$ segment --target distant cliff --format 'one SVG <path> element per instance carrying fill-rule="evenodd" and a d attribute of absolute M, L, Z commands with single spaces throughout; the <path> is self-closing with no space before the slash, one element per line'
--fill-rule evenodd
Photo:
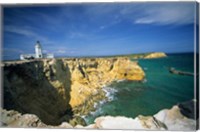
<path fill-rule="evenodd" d="M 45 124 L 58 125 L 62 123 L 60 122 L 66 121 L 70 122 L 75 125 L 80 123 L 84 124 L 78 116 L 81 114 L 87 114 L 93 107 L 95 102 L 104 98 L 106 98 L 102 87 L 109 84 L 114 81 L 123 79 L 135 81 L 139 81 L 143 80 L 145 75 L 141 67 L 135 62 L 131 61 L 127 58 L 121 57 L 116 58 L 102 58 L 94 59 L 96 58 L 68 59 L 45 59 L 41 60 L 25 61 L 7 62 L 2 65 L 3 71 L 3 84 L 4 92 L 3 94 L 4 104 L 3 108 L 9 110 L 16 110 L 23 114 L 28 113 L 37 115 Z"/>
<path fill-rule="evenodd" d="M 144 56 L 144 59 L 148 59 L 157 58 L 167 57 L 167 55 L 165 53 L 161 52 L 157 52 L 153 53 L 150 53 Z"/>
<path fill-rule="evenodd" d="M 163 52 L 152 52 L 150 53 L 145 53 L 137 54 L 125 55 L 128 57 L 135 59 L 151 59 L 160 58 L 167 57 L 167 55 Z"/>
<path fill-rule="evenodd" d="M 3 126 L 14 127 L 28 127 L 59 128 L 80 128 L 85 129 L 83 128 L 92 129 L 120 129 L 147 130 L 191 130 L 196 130 L 196 122 L 194 116 L 194 101 L 190 101 L 188 102 L 173 106 L 171 109 L 165 109 L 160 111 L 156 114 L 153 116 L 145 116 L 139 115 L 139 116 L 135 118 L 131 118 L 120 116 L 114 117 L 110 116 L 106 116 L 98 117 L 93 124 L 86 126 L 77 125 L 74 127 L 67 122 L 64 122 L 60 125 L 56 126 L 52 126 L 44 124 L 37 116 L 30 114 L 26 114 L 22 115 L 16 111 L 11 110 L 11 111 L 2 110 L 0 109 L 1 114 L 2 112 L 2 117 L 0 120 Z"/>

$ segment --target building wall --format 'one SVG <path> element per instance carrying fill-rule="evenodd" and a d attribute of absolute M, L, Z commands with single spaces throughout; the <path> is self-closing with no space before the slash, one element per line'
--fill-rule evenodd
<path fill-rule="evenodd" d="M 20 57 L 21 60 L 32 59 L 36 58 L 35 54 L 21 54 Z"/>
<path fill-rule="evenodd" d="M 20 60 L 24 60 L 33 59 L 37 58 L 36 54 L 21 54 L 20 56 Z M 42 58 L 54 58 L 54 54 L 42 54 Z"/>
<path fill-rule="evenodd" d="M 36 58 L 43 58 L 42 49 L 40 45 L 39 44 L 35 46 L 35 54 Z"/>

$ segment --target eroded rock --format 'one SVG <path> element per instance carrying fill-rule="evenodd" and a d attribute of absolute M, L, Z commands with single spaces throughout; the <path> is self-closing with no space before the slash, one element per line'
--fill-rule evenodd
<path fill-rule="evenodd" d="M 36 115 L 31 114 L 27 114 L 21 115 L 23 114 L 16 112 L 18 111 L 10 110 L 12 111 L 8 111 L 1 109 L 0 110 L 1 116 L 0 120 L 3 127 L 8 127 L 6 126 L 11 127 L 47 127 L 47 125 L 42 122 L 41 121 Z"/>
<path fill-rule="evenodd" d="M 166 109 L 162 110 L 153 116 L 145 116 L 139 115 L 139 116 L 135 118 L 131 118 L 120 116 L 113 117 L 111 116 L 104 116 L 96 118 L 94 124 L 91 124 L 87 126 L 80 125 L 78 124 L 74 124 L 74 126 L 70 125 L 68 122 L 64 122 L 60 125 L 56 126 L 52 126 L 42 123 L 40 119 L 36 116 L 31 114 L 26 114 L 22 115 L 22 114 L 12 110 L 10 111 L 0 109 L 1 115 L 1 116 L 0 120 L 3 126 L 6 127 L 32 127 L 63 128 L 94 129 L 122 129 L 143 130 L 194 130 L 196 129 L 196 122 L 194 119 L 190 119 L 185 116 L 181 114 L 180 109 L 177 104 L 170 109 Z M 183 103 L 183 105 L 187 105 L 195 102 L 191 101 L 189 102 L 191 103 Z"/>
<path fill-rule="evenodd" d="M 135 81 L 139 81 L 143 80 L 145 75 L 141 67 L 135 62 L 131 61 L 127 58 L 101 58 L 63 59 L 43 59 L 39 60 L 27 61 L 7 62 L 2 65 L 3 71 L 3 81 L 4 89 L 3 104 L 4 104 L 3 108 L 10 110 L 14 109 L 24 114 L 29 113 L 37 115 L 44 123 L 51 125 L 58 125 L 64 122 L 68 122 L 74 118 L 74 115 L 86 114 L 93 109 L 94 103 L 101 99 L 105 98 L 105 93 L 102 89 L 102 87 L 111 83 L 112 81 L 124 79 Z"/>
<path fill-rule="evenodd" d="M 191 119 L 182 114 L 181 111 L 180 105 L 181 104 L 173 106 L 171 109 L 166 109 L 162 110 L 153 116 L 141 116 L 141 115 L 135 118 L 134 119 L 120 116 L 114 117 L 109 116 L 99 117 L 95 119 L 95 123 L 91 125 L 90 124 L 91 128 L 106 129 L 131 129 L 138 130 L 136 129 L 143 130 L 191 130 L 196 130 L 196 121 L 193 119 Z M 190 101 L 186 103 L 180 103 L 185 107 L 189 107 L 193 105 L 190 105 L 195 103 L 196 102 L 192 101 Z M 194 111 L 191 111 L 190 113 L 192 112 L 194 115 Z"/>

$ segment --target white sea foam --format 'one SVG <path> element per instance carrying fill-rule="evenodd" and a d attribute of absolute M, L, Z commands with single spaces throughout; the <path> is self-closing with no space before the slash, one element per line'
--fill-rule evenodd
<path fill-rule="evenodd" d="M 118 80 L 115 82 L 122 82 L 126 80 L 124 79 L 120 79 L 122 80 Z"/>
<path fill-rule="evenodd" d="M 149 69 L 146 67 L 144 67 L 145 72 L 147 70 Z"/>
<path fill-rule="evenodd" d="M 144 83 L 148 82 L 147 81 L 147 79 L 145 79 L 141 82 Z"/>
<path fill-rule="evenodd" d="M 107 101 L 111 102 L 110 101 L 114 100 L 115 94 L 117 91 L 115 88 L 109 87 L 104 87 L 103 89 L 106 94 L 107 100 Z"/>
<path fill-rule="evenodd" d="M 97 108 L 98 105 L 99 104 L 95 102 L 94 104 L 94 108 Z"/>
<path fill-rule="evenodd" d="M 96 110 L 95 111 L 91 111 L 88 116 L 90 115 L 94 116 L 94 117 L 99 115 L 103 113 L 102 106 L 103 105 L 107 102 L 113 101 L 115 98 L 115 93 L 118 91 L 116 89 L 111 87 L 106 86 L 102 88 L 105 93 L 106 98 L 98 102 L 94 103 L 94 107 Z M 87 116 L 85 117 L 84 115 L 84 119 L 87 120 Z"/>
<path fill-rule="evenodd" d="M 85 119 L 86 117 L 86 115 L 81 115 L 81 118 Z"/>

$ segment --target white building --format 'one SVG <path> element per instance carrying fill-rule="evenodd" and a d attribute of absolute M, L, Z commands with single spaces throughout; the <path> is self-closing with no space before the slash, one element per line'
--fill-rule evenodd
<path fill-rule="evenodd" d="M 35 57 L 38 58 L 43 58 L 42 52 L 42 48 L 40 42 L 38 40 L 35 46 Z"/>
<path fill-rule="evenodd" d="M 28 60 L 32 59 L 45 58 L 54 58 L 54 55 L 52 54 L 43 54 L 42 51 L 42 47 L 39 41 L 37 41 L 35 47 L 35 54 L 21 54 L 20 57 L 21 60 Z"/>

